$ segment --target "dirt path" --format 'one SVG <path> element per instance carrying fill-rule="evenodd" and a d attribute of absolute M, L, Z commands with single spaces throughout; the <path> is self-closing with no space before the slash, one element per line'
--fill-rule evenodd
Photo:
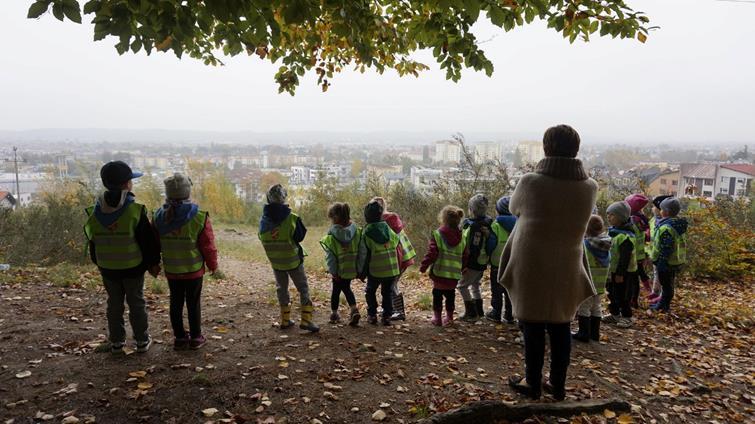
<path fill-rule="evenodd" d="M 227 281 L 207 280 L 203 300 L 203 324 L 210 343 L 200 351 L 174 352 L 167 311 L 168 294 L 148 295 L 151 333 L 157 342 L 149 353 L 116 357 L 95 350 L 106 334 L 104 291 L 56 287 L 26 271 L 0 286 L 0 416 L 3 422 L 61 421 L 67 416 L 102 422 L 243 422 L 369 422 L 373 413 L 381 408 L 387 415 L 386 422 L 410 422 L 478 399 L 520 400 L 503 384 L 508 375 L 521 372 L 522 356 L 517 327 L 480 322 L 442 329 L 428 325 L 428 312 L 418 311 L 415 305 L 429 284 L 423 281 L 404 284 L 410 310 L 407 322 L 389 328 L 364 325 L 359 328 L 326 324 L 329 283 L 321 276 L 312 276 L 317 321 L 322 327 L 320 334 L 304 334 L 297 329 L 282 331 L 272 326 L 278 317 L 270 269 L 265 265 L 223 259 Z M 636 422 L 731 422 L 752 417 L 752 331 L 732 325 L 703 338 L 695 323 L 672 317 L 661 319 L 640 315 L 636 327 L 622 332 L 606 327 L 603 343 L 574 346 L 568 384 L 570 399 L 621 397 L 635 405 L 632 417 Z M 216 414 L 206 418 L 202 410 L 217 408 Z"/>

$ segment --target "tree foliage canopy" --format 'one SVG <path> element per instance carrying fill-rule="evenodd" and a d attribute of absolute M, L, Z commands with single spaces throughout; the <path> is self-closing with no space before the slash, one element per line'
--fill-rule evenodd
<path fill-rule="evenodd" d="M 472 25 L 484 16 L 493 24 L 507 31 L 539 19 L 546 21 L 548 26 L 573 42 L 578 38 L 588 41 L 592 33 L 646 41 L 649 28 L 647 16 L 633 9 L 623 0 L 256 0 L 87 0 L 83 6 L 83 14 L 93 15 L 94 41 L 111 36 L 119 38 L 116 47 L 118 54 L 172 50 L 180 59 L 185 53 L 210 65 L 221 65 L 220 55 L 234 56 L 243 53 L 281 64 L 275 76 L 280 92 L 294 93 L 301 77 L 313 69 L 323 90 L 327 89 L 334 74 L 349 66 L 361 71 L 371 67 L 380 73 L 392 68 L 400 75 L 417 75 L 428 66 L 412 58 L 412 52 L 429 48 L 449 80 L 458 81 L 464 67 L 492 75 L 493 65 L 480 47 L 480 42 L 471 31 Z M 82 10 L 78 0 L 37 0 L 29 7 L 28 18 L 37 18 L 51 9 L 57 19 L 82 23 Z"/>

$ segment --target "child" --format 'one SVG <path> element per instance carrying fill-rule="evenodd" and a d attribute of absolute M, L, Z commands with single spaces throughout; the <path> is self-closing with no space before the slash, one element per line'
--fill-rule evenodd
<path fill-rule="evenodd" d="M 108 296 L 107 311 L 109 338 L 112 353 L 121 354 L 127 337 L 123 316 L 125 299 L 129 307 L 129 318 L 136 342 L 137 352 L 147 352 L 152 344 L 152 340 L 148 332 L 148 317 L 143 293 L 144 279 L 144 272 L 148 270 L 153 277 L 160 273 L 160 255 L 158 242 L 149 222 L 145 206 L 135 202 L 132 180 L 143 175 L 140 173 L 134 173 L 126 163 L 119 161 L 106 163 L 101 169 L 100 174 L 106 191 L 97 198 L 95 205 L 86 209 L 88 218 L 84 227 L 92 262 L 98 266 Z"/>
<path fill-rule="evenodd" d="M 656 229 L 657 227 L 656 223 L 662 218 L 661 213 L 661 204 L 664 200 L 674 196 L 666 195 L 660 195 L 662 196 L 657 196 L 652 200 L 653 206 L 652 211 L 653 215 L 649 221 L 649 225 L 650 242 L 647 253 L 648 257 L 652 257 L 653 247 L 655 244 L 657 233 Z M 654 273 L 653 284 L 651 293 L 648 295 L 647 299 L 650 304 L 656 303 L 660 300 L 661 294 L 661 287 L 659 282 L 657 269 L 653 265 Z"/>
<path fill-rule="evenodd" d="M 651 258 L 657 269 L 659 281 L 662 287 L 662 295 L 659 301 L 651 308 L 657 311 L 668 312 L 674 295 L 674 280 L 681 266 L 686 263 L 686 233 L 688 225 L 686 219 L 677 217 L 682 205 L 677 198 L 671 197 L 662 201 L 660 206 L 662 218 L 656 224 L 656 235 Z"/>
<path fill-rule="evenodd" d="M 382 218 L 395 233 L 399 236 L 400 246 L 403 252 L 403 259 L 401 265 L 401 274 L 394 282 L 392 287 L 393 299 L 393 314 L 390 320 L 405 320 L 406 316 L 403 295 L 400 291 L 398 283 L 405 270 L 415 262 L 416 252 L 410 240 L 406 234 L 404 224 L 398 214 L 393 212 L 389 212 L 387 208 L 387 201 L 382 197 L 374 197 L 372 200 L 380 203 L 384 210 Z"/>
<path fill-rule="evenodd" d="M 451 205 L 443 207 L 439 215 L 439 221 L 442 226 L 433 231 L 429 241 L 427 252 L 421 263 L 420 272 L 424 273 L 429 267 L 430 271 L 430 278 L 433 282 L 433 313 L 432 324 L 436 326 L 449 326 L 453 324 L 453 318 L 456 286 L 460 278 L 468 255 L 459 225 L 464 214 L 460 208 Z M 446 302 L 446 317 L 441 321 L 444 297 Z"/>
<path fill-rule="evenodd" d="M 502 311 L 505 323 L 513 323 L 514 321 L 511 302 L 507 290 L 497 282 L 500 261 L 503 250 L 512 231 L 516 223 L 516 217 L 511 214 L 509 210 L 509 205 L 510 199 L 507 195 L 497 200 L 495 208 L 498 215 L 495 221 L 491 225 L 491 235 L 489 239 L 489 249 L 491 252 L 490 262 L 491 266 L 490 276 L 491 284 L 491 309 L 486 315 L 487 319 L 494 322 L 501 322 Z"/>
<path fill-rule="evenodd" d="M 466 245 L 469 250 L 469 260 L 466 268 L 463 273 L 458 285 L 458 289 L 465 303 L 465 313 L 462 319 L 466 321 L 475 321 L 479 318 L 484 317 L 483 302 L 480 290 L 480 283 L 489 262 L 489 258 L 487 250 L 489 237 L 491 230 L 492 218 L 487 216 L 488 200 L 483 194 L 476 194 L 469 199 L 468 207 L 471 217 L 465 220 L 463 226 L 463 235 Z"/>
<path fill-rule="evenodd" d="M 583 342 L 596 341 L 600 341 L 600 325 L 602 316 L 601 307 L 601 296 L 604 292 L 609 270 L 610 258 L 611 238 L 604 231 L 604 223 L 601 217 L 593 214 L 589 219 L 584 241 L 585 251 L 592 278 L 597 294 L 592 296 L 581 303 L 577 311 L 578 325 L 578 332 L 571 335 L 575 340 Z"/>
<path fill-rule="evenodd" d="M 295 324 L 290 318 L 289 276 L 293 282 L 300 295 L 301 314 L 300 328 L 312 332 L 318 332 L 319 328 L 313 321 L 313 305 L 309 295 L 307 277 L 303 267 L 305 252 L 300 244 L 306 236 L 306 229 L 299 217 L 291 211 L 290 207 L 286 204 L 287 192 L 279 183 L 269 188 L 267 195 L 267 203 L 264 207 L 258 236 L 274 271 L 278 299 L 281 311 L 280 329 L 288 329 Z"/>
<path fill-rule="evenodd" d="M 154 213 L 153 224 L 159 236 L 164 267 L 170 290 L 170 318 L 174 334 L 174 350 L 182 350 L 187 348 L 199 349 L 207 342 L 201 330 L 201 310 L 200 299 L 206 265 L 212 274 L 218 269 L 217 252 L 214 242 L 214 235 L 208 213 L 200 210 L 198 206 L 190 201 L 192 181 L 182 174 L 176 173 L 164 180 L 166 199 L 166 203 Z M 184 303 L 186 304 L 190 333 L 186 333 L 183 323 L 183 314 Z"/>
<path fill-rule="evenodd" d="M 381 322 L 386 326 L 391 325 L 392 307 L 392 285 L 401 272 L 400 268 L 403 252 L 401 248 L 398 235 L 382 220 L 383 208 L 379 202 L 372 201 L 364 208 L 364 216 L 367 224 L 363 230 L 362 241 L 360 245 L 359 261 L 360 279 L 367 277 L 366 298 L 368 317 L 368 323 L 377 325 L 377 300 L 376 295 L 377 289 L 381 288 L 383 314 Z"/>
<path fill-rule="evenodd" d="M 332 277 L 331 308 L 332 312 L 330 319 L 331 324 L 340 322 L 338 311 L 341 291 L 343 293 L 351 310 L 349 322 L 349 326 L 357 326 L 361 317 L 358 310 L 355 297 L 350 285 L 352 280 L 357 277 L 357 268 L 359 245 L 361 241 L 361 230 L 350 220 L 350 206 L 346 203 L 335 203 L 328 209 L 328 217 L 331 221 L 332 225 L 327 234 L 320 242 L 326 254 L 326 264 Z"/>
<path fill-rule="evenodd" d="M 645 269 L 646 256 L 645 247 L 648 237 L 649 222 L 642 209 L 650 202 L 644 194 L 632 194 L 624 199 L 630 205 L 631 213 L 631 220 L 634 227 L 636 242 L 636 255 L 638 266 L 638 281 L 632 289 L 631 304 L 633 308 L 639 308 L 639 297 L 640 291 L 639 282 L 641 282 L 646 291 L 651 291 L 651 285 L 648 274 Z"/>
<path fill-rule="evenodd" d="M 608 323 L 615 323 L 622 328 L 629 328 L 632 324 L 632 312 L 630 303 L 633 284 L 637 277 L 637 265 L 635 247 L 635 236 L 633 226 L 630 220 L 630 207 L 625 201 L 611 203 L 607 209 L 608 220 L 610 225 L 609 235 L 612 239 L 610 250 L 610 262 L 609 266 L 610 278 L 608 285 L 610 303 L 609 307 L 610 315 L 603 320 Z"/>

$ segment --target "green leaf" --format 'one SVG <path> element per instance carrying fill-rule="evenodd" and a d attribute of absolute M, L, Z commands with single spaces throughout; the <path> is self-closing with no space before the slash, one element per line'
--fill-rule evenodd
<path fill-rule="evenodd" d="M 142 47 L 142 43 L 140 39 L 135 39 L 131 44 L 131 46 L 130 46 L 133 53 L 135 53 L 139 52 Z"/>
<path fill-rule="evenodd" d="M 49 5 L 50 1 L 36 1 L 30 6 L 28 11 L 27 18 L 31 19 L 38 18 L 48 10 Z"/>
<path fill-rule="evenodd" d="M 66 17 L 70 20 L 77 23 L 81 24 L 82 20 L 80 6 L 77 0 L 63 0 L 63 11 Z"/>
<path fill-rule="evenodd" d="M 95 13 L 100 10 L 101 6 L 101 1 L 99 0 L 91 0 L 84 4 L 83 12 L 84 14 L 88 14 Z"/>
<path fill-rule="evenodd" d="M 64 15 L 63 6 L 62 2 L 58 1 L 57 2 L 53 4 L 52 10 L 53 14 L 58 20 L 63 21 L 64 21 Z"/>

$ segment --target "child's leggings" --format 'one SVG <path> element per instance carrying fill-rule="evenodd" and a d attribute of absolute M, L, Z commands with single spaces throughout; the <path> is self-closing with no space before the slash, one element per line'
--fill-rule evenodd
<path fill-rule="evenodd" d="M 458 284 L 458 289 L 462 297 L 465 302 L 481 299 L 480 283 L 483 277 L 484 270 L 467 269 L 462 275 L 461 279 Z"/>
<path fill-rule="evenodd" d="M 355 296 L 350 285 L 352 280 L 345 280 L 333 278 L 332 282 L 331 303 L 331 310 L 334 311 L 338 309 L 340 301 L 340 294 L 343 293 L 346 299 L 349 306 L 353 306 L 356 305 L 356 301 Z"/>
<path fill-rule="evenodd" d="M 455 289 L 438 289 L 434 288 L 432 291 L 433 301 L 433 311 L 441 311 L 443 308 L 443 299 L 445 298 L 446 311 L 454 311 L 455 307 Z"/>
<path fill-rule="evenodd" d="M 200 278 L 187 280 L 175 279 L 169 279 L 168 281 L 170 292 L 170 321 L 176 338 L 186 338 L 185 328 L 183 324 L 183 314 L 184 304 L 186 305 L 190 334 L 190 336 L 194 338 L 201 335 L 201 304 L 200 300 L 203 283 L 203 277 L 198 277 Z"/>
<path fill-rule="evenodd" d="M 289 276 L 299 293 L 301 305 L 310 305 L 311 301 L 309 295 L 307 277 L 302 264 L 296 269 L 289 271 L 282 271 L 274 270 L 274 274 L 276 282 L 276 288 L 278 300 L 281 306 L 286 306 L 290 304 L 289 285 Z"/>

